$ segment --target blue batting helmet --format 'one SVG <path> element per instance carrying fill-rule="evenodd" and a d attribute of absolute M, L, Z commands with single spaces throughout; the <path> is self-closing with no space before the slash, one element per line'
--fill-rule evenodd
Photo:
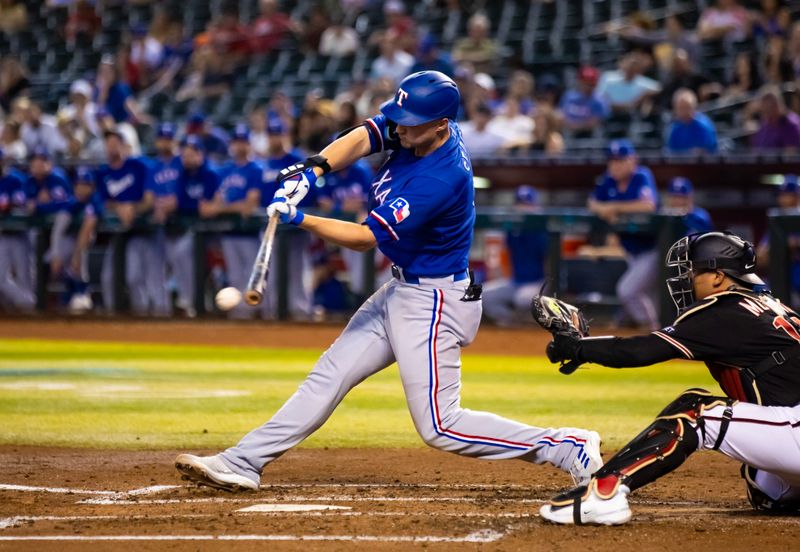
<path fill-rule="evenodd" d="M 401 82 L 394 98 L 381 105 L 380 111 L 390 120 L 400 125 L 407 126 L 417 126 L 435 120 L 443 118 L 456 119 L 460 103 L 460 94 L 457 86 L 451 78 L 439 71 L 421 71 L 408 76 Z"/>

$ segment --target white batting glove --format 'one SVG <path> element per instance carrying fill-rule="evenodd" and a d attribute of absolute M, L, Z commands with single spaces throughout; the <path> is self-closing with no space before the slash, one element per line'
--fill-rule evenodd
<path fill-rule="evenodd" d="M 298 205 L 307 194 L 310 188 L 316 182 L 317 177 L 312 168 L 307 168 L 301 172 L 292 175 L 280 181 L 280 185 L 278 189 L 275 193 L 274 198 L 285 198 L 286 202 L 294 206 Z"/>
<path fill-rule="evenodd" d="M 298 209 L 295 205 L 288 203 L 286 198 L 282 197 L 277 197 L 277 192 L 275 197 L 267 208 L 267 216 L 270 218 L 277 213 L 280 217 L 281 222 L 296 225 L 300 225 L 304 218 L 304 213 Z"/>

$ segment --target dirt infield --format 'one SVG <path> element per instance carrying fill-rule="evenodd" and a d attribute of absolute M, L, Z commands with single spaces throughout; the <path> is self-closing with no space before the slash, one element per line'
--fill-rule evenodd
<path fill-rule="evenodd" d="M 439 549 L 532 550 L 793 550 L 800 541 L 800 518 L 759 516 L 749 509 L 736 463 L 712 453 L 694 455 L 682 469 L 633 495 L 634 522 L 616 528 L 560 527 L 544 523 L 536 512 L 543 501 L 570 484 L 568 476 L 554 469 L 517 461 L 491 462 L 474 460 L 425 449 L 371 449 L 295 449 L 270 466 L 263 479 L 261 491 L 236 495 L 193 487 L 181 481 L 171 462 L 178 451 L 120 451 L 0 447 L 0 550 L 15 550 L 154 549 L 268 549 L 403 550 L 412 546 Z M 324 348 L 339 334 L 342 326 L 264 325 L 209 322 L 155 322 L 151 321 L 0 319 L 0 337 Z M 542 350 L 548 336 L 541 331 L 482 329 L 470 352 L 492 354 L 528 354 Z"/>
<path fill-rule="evenodd" d="M 5 447 L 0 452 L 0 549 L 53 550 L 83 550 L 89 545 L 106 549 L 136 548 L 194 550 L 211 546 L 249 550 L 272 549 L 401 550 L 414 545 L 440 549 L 542 550 L 792 550 L 800 537 L 800 519 L 758 516 L 748 510 L 735 464 L 718 455 L 704 454 L 693 457 L 682 470 L 635 494 L 633 523 L 618 528 L 560 527 L 545 523 L 536 515 L 541 502 L 569 483 L 568 476 L 549 467 L 533 466 L 520 461 L 479 461 L 430 450 L 294 450 L 270 466 L 263 479 L 265 487 L 258 492 L 234 494 L 193 487 L 181 481 L 171 465 L 176 451 L 132 452 Z M 245 512 L 252 509 L 320 508 L 293 512 Z M 58 537 L 69 540 L 18 540 L 27 537 Z"/>

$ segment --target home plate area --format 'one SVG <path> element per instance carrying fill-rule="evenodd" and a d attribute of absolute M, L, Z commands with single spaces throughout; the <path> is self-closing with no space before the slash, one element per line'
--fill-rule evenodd
<path fill-rule="evenodd" d="M 177 451 L 113 451 L 0 446 L 0 550 L 48 550 L 121 549 L 124 545 L 143 549 L 196 550 L 213 541 L 241 549 L 269 549 L 402 550 L 412 546 L 442 549 L 615 550 L 630 548 L 678 550 L 724 543 L 726 551 L 751 550 L 760 542 L 765 549 L 800 539 L 800 519 L 755 515 L 747 507 L 734 465 L 711 455 L 699 455 L 686 465 L 683 478 L 668 478 L 636 494 L 633 501 L 634 521 L 618 528 L 564 527 L 547 524 L 538 516 L 538 509 L 547 498 L 571 484 L 568 476 L 552 468 L 520 462 L 484 462 L 424 449 L 298 449 L 269 466 L 258 492 L 228 493 L 183 482 L 171 463 Z"/>

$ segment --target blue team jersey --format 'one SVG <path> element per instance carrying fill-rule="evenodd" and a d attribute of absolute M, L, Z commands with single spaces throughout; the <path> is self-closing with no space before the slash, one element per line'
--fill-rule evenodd
<path fill-rule="evenodd" d="M 69 210 L 71 204 L 74 200 L 72 194 L 72 187 L 65 173 L 60 168 L 54 168 L 42 181 L 38 180 L 31 176 L 28 179 L 26 183 L 26 191 L 28 198 L 36 202 L 36 212 L 40 214 L 49 214 L 64 210 Z M 49 200 L 45 202 L 39 202 L 39 193 L 42 189 L 46 189 L 49 193 Z"/>
<path fill-rule="evenodd" d="M 508 232 L 506 236 L 506 243 L 509 251 L 513 274 L 513 281 L 517 284 L 523 284 L 541 281 L 544 279 L 544 266 L 547 253 L 548 239 L 548 232 L 540 231 L 520 230 Z"/>
<path fill-rule="evenodd" d="M 249 161 L 242 165 L 238 165 L 234 161 L 230 161 L 217 170 L 219 181 L 219 186 L 218 190 L 221 197 L 224 202 L 229 204 L 244 200 L 250 190 L 254 189 L 261 190 L 264 168 L 254 161 Z"/>
<path fill-rule="evenodd" d="M 344 202 L 353 199 L 366 203 L 369 196 L 370 186 L 374 177 L 374 173 L 367 162 L 362 159 L 348 167 L 325 176 L 325 184 L 319 191 L 319 196 L 327 198 L 333 202 L 333 211 L 340 211 Z"/>
<path fill-rule="evenodd" d="M 102 217 L 104 212 L 104 205 L 99 193 L 94 192 L 86 202 L 80 202 L 76 200 L 70 205 L 70 211 L 74 216 L 91 217 Z"/>
<path fill-rule="evenodd" d="M 217 175 L 210 167 L 207 161 L 197 169 L 192 171 L 186 170 L 181 163 L 176 187 L 177 203 L 177 209 L 180 214 L 189 215 L 197 215 L 199 203 L 202 200 L 208 201 L 212 200 L 218 188 L 219 180 Z"/>
<path fill-rule="evenodd" d="M 714 227 L 709 213 L 704 209 L 700 207 L 694 207 L 693 210 L 683 217 L 683 221 L 686 228 L 686 234 L 713 232 Z"/>
<path fill-rule="evenodd" d="M 375 235 L 380 250 L 394 263 L 410 274 L 425 277 L 439 277 L 459 273 L 467 269 L 475 215 L 472 167 L 457 124 L 450 122 L 450 136 L 444 144 L 426 157 L 416 157 L 412 150 L 403 149 L 383 115 L 379 115 L 365 122 L 373 152 L 389 149 L 393 150 L 388 159 L 378 171 L 370 192 L 370 214 L 365 222 Z"/>
<path fill-rule="evenodd" d="M 150 171 L 145 190 L 153 192 L 156 197 L 162 197 L 175 195 L 180 166 L 180 161 L 179 157 L 175 156 L 167 159 L 157 157 L 149 159 Z"/>
<path fill-rule="evenodd" d="M 601 202 L 610 201 L 626 201 L 651 200 L 657 204 L 658 196 L 653 175 L 648 168 L 639 166 L 634 173 L 625 189 L 621 190 L 618 183 L 607 173 L 602 178 L 601 182 L 597 184 L 592 195 L 594 199 Z M 656 243 L 656 237 L 639 234 L 621 232 L 619 235 L 622 246 L 630 254 L 638 254 L 654 248 Z"/>
<path fill-rule="evenodd" d="M 0 211 L 25 207 L 28 197 L 26 190 L 26 176 L 22 173 L 12 168 L 8 173 L 0 177 Z"/>
<path fill-rule="evenodd" d="M 140 158 L 127 158 L 120 168 L 114 169 L 106 164 L 101 166 L 95 174 L 95 180 L 98 192 L 103 200 L 123 203 L 130 202 L 138 202 L 142 200 L 149 175 L 149 170 L 146 163 Z"/>

